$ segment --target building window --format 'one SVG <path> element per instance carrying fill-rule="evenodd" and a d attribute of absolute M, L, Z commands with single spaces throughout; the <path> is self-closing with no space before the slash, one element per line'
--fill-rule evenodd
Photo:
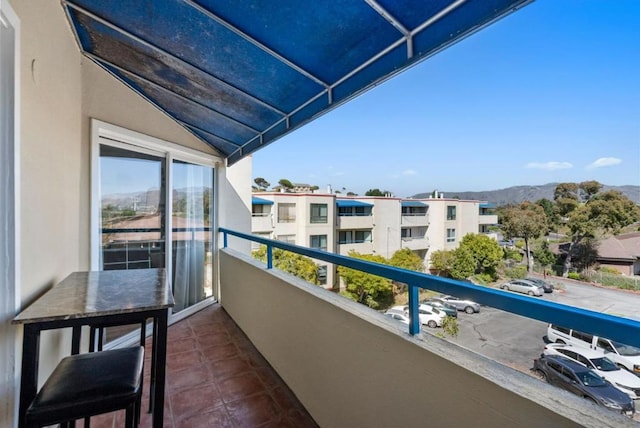
<path fill-rule="evenodd" d="M 328 223 L 328 208 L 327 204 L 310 204 L 310 223 Z"/>
<path fill-rule="evenodd" d="M 291 244 L 295 244 L 296 242 L 296 235 L 294 234 L 289 234 L 285 235 L 278 235 L 276 240 Z"/>
<path fill-rule="evenodd" d="M 338 216 L 372 216 L 372 207 L 367 206 L 349 207 L 338 207 Z"/>
<path fill-rule="evenodd" d="M 252 206 L 252 216 L 255 217 L 264 217 L 269 215 L 270 207 L 271 206 L 260 204 L 255 204 L 253 205 Z"/>
<path fill-rule="evenodd" d="M 317 267 L 317 276 L 319 285 L 326 285 L 327 283 L 327 265 L 322 265 Z"/>
<path fill-rule="evenodd" d="M 295 214 L 296 204 L 294 203 L 278 203 L 278 223 L 292 223 L 296 221 L 296 212 Z"/>
<path fill-rule="evenodd" d="M 401 238 L 411 238 L 412 236 L 412 232 L 410 228 L 404 228 L 402 229 L 401 230 Z"/>
<path fill-rule="evenodd" d="M 456 220 L 456 206 L 447 206 L 447 220 Z"/>
<path fill-rule="evenodd" d="M 311 235 L 310 238 L 310 247 L 316 249 L 318 249 L 326 251 L 327 249 L 327 235 Z"/>
<path fill-rule="evenodd" d="M 370 230 L 356 230 L 352 231 L 339 231 L 339 244 L 348 244 L 359 243 L 372 242 L 372 235 Z"/>
<path fill-rule="evenodd" d="M 456 238 L 456 236 L 455 229 L 447 229 L 447 235 L 446 242 L 448 243 L 455 242 Z"/>

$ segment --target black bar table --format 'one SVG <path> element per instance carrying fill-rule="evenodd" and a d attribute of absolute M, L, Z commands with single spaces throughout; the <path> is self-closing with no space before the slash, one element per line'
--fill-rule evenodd
<path fill-rule="evenodd" d="M 44 330 L 73 327 L 72 349 L 70 353 L 77 353 L 79 349 L 81 327 L 87 325 L 119 325 L 140 324 L 152 317 L 153 329 L 150 394 L 154 428 L 163 428 L 163 421 L 166 363 L 166 351 L 169 308 L 175 304 L 166 276 L 166 269 L 138 269 L 136 270 L 123 270 L 75 272 L 53 287 L 14 318 L 12 323 L 24 325 L 22 364 L 19 410 L 19 427 L 23 427 L 26 410 L 37 394 L 40 332 Z"/>

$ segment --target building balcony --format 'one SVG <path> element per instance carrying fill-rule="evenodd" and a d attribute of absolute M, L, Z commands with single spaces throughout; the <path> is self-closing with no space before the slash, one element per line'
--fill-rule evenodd
<path fill-rule="evenodd" d="M 426 237 L 422 238 L 402 237 L 402 248 L 407 248 L 411 250 L 427 250 L 429 247 L 429 239 Z"/>
<path fill-rule="evenodd" d="M 353 215 L 351 216 L 337 216 L 337 221 L 336 225 L 338 230 L 363 229 L 372 229 L 374 224 L 373 221 L 373 216 L 369 215 Z"/>
<path fill-rule="evenodd" d="M 403 214 L 401 217 L 401 226 L 418 226 L 425 227 L 429 225 L 429 217 L 425 214 L 419 214 L 411 215 Z"/>
<path fill-rule="evenodd" d="M 339 243 L 338 246 L 338 253 L 342 255 L 348 255 L 350 251 L 354 251 L 363 254 L 369 254 L 373 253 L 374 247 L 372 241 L 365 241 L 363 242 Z"/>
<path fill-rule="evenodd" d="M 257 215 L 253 213 L 251 221 L 251 230 L 254 232 L 270 232 L 274 230 L 273 218 L 271 214 Z"/>
<path fill-rule="evenodd" d="M 482 215 L 479 215 L 479 224 L 482 225 L 490 225 L 497 224 L 498 222 L 498 216 L 494 214 L 484 215 L 480 214 Z"/>

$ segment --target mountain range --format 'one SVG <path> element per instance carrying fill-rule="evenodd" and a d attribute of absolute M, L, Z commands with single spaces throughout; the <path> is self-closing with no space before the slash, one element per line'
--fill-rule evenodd
<path fill-rule="evenodd" d="M 510 204 L 517 204 L 525 201 L 529 201 L 533 202 L 543 198 L 553 200 L 554 191 L 558 183 L 549 183 L 542 185 L 533 185 L 515 186 L 502 189 L 485 191 L 468 191 L 458 192 L 438 191 L 440 193 L 444 194 L 446 198 L 454 198 L 486 201 L 490 203 L 494 203 L 499 206 Z M 640 205 L 640 186 L 636 185 L 613 186 L 603 185 L 601 191 L 616 190 L 627 196 L 631 200 Z M 433 192 L 417 193 L 412 197 L 417 199 L 422 198 L 428 198 Z"/>

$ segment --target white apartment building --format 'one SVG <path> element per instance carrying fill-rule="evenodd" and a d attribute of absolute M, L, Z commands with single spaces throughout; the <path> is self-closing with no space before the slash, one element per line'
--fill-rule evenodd
<path fill-rule="evenodd" d="M 331 194 L 262 192 L 253 194 L 252 205 L 252 233 L 267 238 L 280 240 L 289 243 L 324 250 L 346 256 L 352 250 L 362 254 L 378 254 L 389 259 L 398 249 L 409 248 L 422 258 L 428 269 L 431 252 L 438 250 L 448 250 L 456 248 L 463 236 L 469 233 L 488 233 L 488 225 L 497 224 L 497 215 L 492 214 L 493 205 L 474 200 L 447 199 L 441 196 L 425 199 L 405 199 L 393 197 L 342 197 Z M 327 288 L 337 287 L 337 278 L 334 267 L 323 262 L 319 269 L 321 285 Z"/>

